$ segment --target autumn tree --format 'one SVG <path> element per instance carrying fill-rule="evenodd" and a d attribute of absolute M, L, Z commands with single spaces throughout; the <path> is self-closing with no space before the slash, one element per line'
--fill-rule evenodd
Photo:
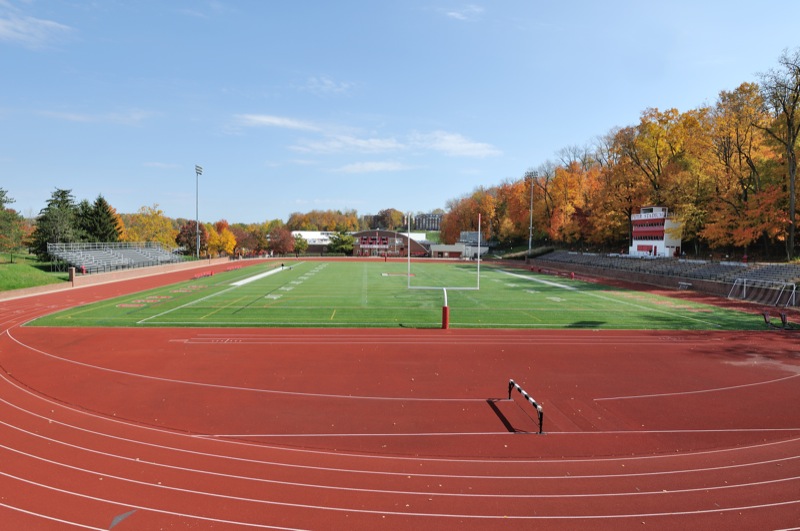
<path fill-rule="evenodd" d="M 224 219 L 212 224 L 207 224 L 205 227 L 208 237 L 206 250 L 209 256 L 233 255 L 236 245 L 236 240 L 234 235 L 229 228 L 228 222 Z"/>
<path fill-rule="evenodd" d="M 296 212 L 291 214 L 285 225 L 291 230 L 298 231 L 353 231 L 358 230 L 359 222 L 357 212 L 353 210 L 343 212 L 338 210 L 314 210 L 307 213 L 302 213 Z"/>
<path fill-rule="evenodd" d="M 626 156 L 621 145 L 620 130 L 614 129 L 598 140 L 594 157 L 598 165 L 597 188 L 590 201 L 592 215 L 588 221 L 592 226 L 590 241 L 596 244 L 618 245 L 624 242 L 628 246 L 632 240 L 631 215 L 645 203 L 649 193 L 639 170 L 630 158 Z"/>
<path fill-rule="evenodd" d="M 205 248 L 205 252 L 208 257 L 217 256 L 219 252 L 221 246 L 220 237 L 213 223 L 205 223 L 204 225 L 208 235 L 208 239 L 207 244 Z"/>
<path fill-rule="evenodd" d="M 237 242 L 235 236 L 231 230 L 225 227 L 220 233 L 221 247 L 221 252 L 228 256 L 232 256 L 236 248 Z"/>
<path fill-rule="evenodd" d="M 552 195 L 555 199 L 556 211 L 551 223 L 554 236 L 557 235 L 562 242 L 573 243 L 581 240 L 580 228 L 577 223 L 573 223 L 576 207 L 582 206 L 580 190 L 582 185 L 583 175 L 580 166 L 573 161 L 570 165 L 557 167 L 553 183 Z"/>
<path fill-rule="evenodd" d="M 652 108 L 643 112 L 638 126 L 622 128 L 617 134 L 620 148 L 625 155 L 641 173 L 650 187 L 649 204 L 664 205 L 667 199 L 665 192 L 669 189 L 669 179 L 677 169 L 675 165 L 683 149 L 684 136 L 682 134 L 681 115 L 675 108 L 663 112 Z"/>
<path fill-rule="evenodd" d="M 308 241 L 299 234 L 294 236 L 294 251 L 296 255 L 303 254 L 308 250 L 309 245 Z"/>
<path fill-rule="evenodd" d="M 271 222 L 266 222 L 249 226 L 249 231 L 252 236 L 252 240 L 254 247 L 251 249 L 255 252 L 266 252 L 269 248 L 269 232 L 276 226 L 280 226 L 280 220 L 274 220 Z"/>
<path fill-rule="evenodd" d="M 266 249 L 266 232 L 264 235 L 264 245 L 262 249 L 259 249 L 258 230 L 258 224 L 248 224 L 237 223 L 230 226 L 230 229 L 236 241 L 236 246 L 234 253 L 238 255 L 245 255 L 256 252 L 260 250 Z"/>
<path fill-rule="evenodd" d="M 404 215 L 402 211 L 392 208 L 382 210 L 374 217 L 378 228 L 389 230 L 395 230 L 403 227 Z"/>
<path fill-rule="evenodd" d="M 443 216 L 440 227 L 440 236 L 443 243 L 448 244 L 454 244 L 459 240 L 461 232 L 466 231 L 473 231 L 477 230 L 477 208 L 471 196 L 466 196 L 461 198 L 448 201 L 447 206 L 447 213 Z"/>
<path fill-rule="evenodd" d="M 770 113 L 771 122 L 761 129 L 782 148 L 786 165 L 788 185 L 788 209 L 786 253 L 789 259 L 793 258 L 795 253 L 796 197 L 797 153 L 798 136 L 800 136 L 800 48 L 791 52 L 784 50 L 779 59 L 779 67 L 768 71 L 761 75 L 761 91 L 766 110 Z"/>
<path fill-rule="evenodd" d="M 168 249 L 174 247 L 178 232 L 173 226 L 172 222 L 155 203 L 152 207 L 148 206 L 144 206 L 139 209 L 136 214 L 132 215 L 126 231 L 126 241 L 133 242 L 148 242 L 157 243 Z"/>
<path fill-rule="evenodd" d="M 23 219 L 21 215 L 6 205 L 16 202 L 14 199 L 7 195 L 7 191 L 0 187 L 0 252 L 9 252 L 11 261 L 13 262 L 13 252 L 21 248 L 24 231 Z"/>
<path fill-rule="evenodd" d="M 533 186 L 529 177 L 524 179 L 501 183 L 496 189 L 495 195 L 500 206 L 495 237 L 502 245 L 510 245 L 527 237 L 529 225 L 529 192 Z"/>
<path fill-rule="evenodd" d="M 776 213 L 782 210 L 775 200 L 781 198 L 779 192 L 765 187 L 778 188 L 765 181 L 764 174 L 773 155 L 769 147 L 765 145 L 763 129 L 768 119 L 759 87 L 752 83 L 744 83 L 732 92 L 722 91 L 713 110 L 712 151 L 716 163 L 711 168 L 711 175 L 713 179 L 715 200 L 709 202 L 709 216 L 700 234 L 713 247 L 734 246 L 743 248 L 745 253 L 750 245 L 760 238 L 766 238 L 779 232 L 785 225 L 785 216 L 776 215 L 767 217 L 772 221 L 765 224 L 766 218 L 756 212 L 762 208 L 769 208 Z"/>
<path fill-rule="evenodd" d="M 184 253 L 188 256 L 199 256 L 197 249 L 197 238 L 196 221 L 190 220 L 181 225 L 175 239 L 175 244 L 183 249 Z M 200 224 L 200 251 L 207 249 L 208 241 L 208 232 L 204 224 Z"/>
<path fill-rule="evenodd" d="M 533 193 L 534 197 L 533 202 L 534 207 L 533 214 L 533 221 L 534 229 L 538 229 L 544 237 L 548 237 L 552 240 L 558 240 L 558 234 L 554 227 L 553 221 L 556 208 L 556 201 L 554 197 L 554 179 L 556 172 L 556 166 L 552 161 L 547 161 L 536 169 L 532 177 Z"/>
<path fill-rule="evenodd" d="M 294 250 L 294 243 L 295 241 L 291 231 L 283 225 L 279 227 L 274 227 L 269 234 L 269 244 L 270 248 L 275 254 L 282 255 L 291 254 Z"/>
<path fill-rule="evenodd" d="M 226 229 L 230 229 L 230 225 L 227 220 L 223 219 L 220 220 L 214 223 L 214 227 L 217 232 L 220 233 Z"/>
<path fill-rule="evenodd" d="M 702 107 L 679 114 L 672 131 L 675 152 L 668 164 L 669 177 L 664 194 L 664 204 L 674 212 L 682 227 L 682 238 L 685 245 L 693 243 L 697 246 L 699 234 L 706 222 L 707 211 L 714 194 L 710 168 L 712 164 L 713 143 L 711 139 L 712 123 L 710 109 Z"/>

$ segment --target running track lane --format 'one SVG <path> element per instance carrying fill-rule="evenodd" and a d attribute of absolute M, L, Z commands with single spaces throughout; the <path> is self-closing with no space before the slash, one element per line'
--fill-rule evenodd
<path fill-rule="evenodd" d="M 800 525 L 798 416 L 791 406 L 798 398 L 798 364 L 791 337 L 781 334 L 580 333 L 488 331 L 79 330 L 23 328 L 18 324 L 61 304 L 27 298 L 13 309 L 0 306 L 5 332 L 0 338 L 0 433 L 0 515 L 13 529 L 108 529 L 117 517 L 115 529 L 384 528 L 602 528 L 782 528 Z M 520 400 L 506 401 L 506 383 L 511 376 L 544 404 L 546 436 L 523 433 L 533 428 L 532 414 Z"/>

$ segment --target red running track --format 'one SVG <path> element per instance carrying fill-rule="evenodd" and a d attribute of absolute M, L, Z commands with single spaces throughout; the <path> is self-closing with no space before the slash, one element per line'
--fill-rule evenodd
<path fill-rule="evenodd" d="M 800 526 L 800 359 L 796 336 L 786 332 L 726 333 L 466 330 L 104 329 L 32 328 L 21 324 L 50 311 L 184 278 L 181 273 L 0 303 L 0 520 L 4 529 L 465 529 L 780 529 Z M 515 392 L 508 400 L 508 378 L 513 378 L 545 407 L 545 435 L 538 435 L 534 409 Z"/>

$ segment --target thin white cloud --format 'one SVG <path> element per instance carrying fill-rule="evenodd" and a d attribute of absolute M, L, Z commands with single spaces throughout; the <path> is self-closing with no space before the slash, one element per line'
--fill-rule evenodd
<path fill-rule="evenodd" d="M 235 117 L 239 125 L 250 127 L 274 127 L 310 131 L 320 131 L 319 127 L 311 123 L 290 118 L 271 115 L 255 114 L 242 114 Z"/>
<path fill-rule="evenodd" d="M 459 9 L 445 10 L 443 11 L 446 16 L 453 19 L 464 21 L 476 18 L 484 12 L 484 8 L 474 4 L 468 4 Z"/>
<path fill-rule="evenodd" d="M 306 140 L 292 147 L 295 151 L 310 153 L 328 154 L 346 152 L 377 153 L 400 150 L 405 147 L 402 143 L 393 138 L 360 138 L 349 135 L 332 135 L 321 140 L 315 141 Z"/>
<path fill-rule="evenodd" d="M 363 162 L 348 164 L 336 170 L 336 172 L 353 174 L 360 173 L 389 172 L 406 170 L 412 167 L 396 162 L 375 162 Z"/>
<path fill-rule="evenodd" d="M 449 156 L 481 158 L 500 155 L 501 151 L 490 144 L 471 140 L 460 134 L 440 130 L 426 133 L 415 132 L 400 140 L 394 137 L 364 137 L 341 133 L 342 127 L 321 126 L 311 122 L 303 121 L 288 117 L 262 114 L 242 114 L 235 117 L 236 121 L 240 126 L 253 127 L 273 127 L 318 133 L 317 138 L 311 137 L 298 139 L 289 149 L 299 153 L 314 155 L 325 155 L 345 153 L 361 153 L 372 154 L 396 152 L 412 149 L 423 149 L 443 153 Z"/>
<path fill-rule="evenodd" d="M 0 6 L 0 41 L 7 41 L 21 44 L 30 48 L 42 48 L 60 39 L 71 32 L 73 28 L 51 20 L 41 19 L 23 14 L 10 3 L 2 2 Z"/>
<path fill-rule="evenodd" d="M 412 144 L 418 147 L 425 148 L 444 153 L 450 156 L 483 158 L 487 157 L 500 155 L 502 152 L 490 144 L 473 141 L 457 133 L 452 133 L 444 131 L 435 131 L 430 133 L 417 133 L 412 136 Z"/>
<path fill-rule="evenodd" d="M 327 76 L 315 76 L 308 79 L 306 84 L 302 89 L 306 91 L 320 96 L 335 95 L 340 95 L 348 93 L 354 85 L 351 83 L 336 81 Z"/>

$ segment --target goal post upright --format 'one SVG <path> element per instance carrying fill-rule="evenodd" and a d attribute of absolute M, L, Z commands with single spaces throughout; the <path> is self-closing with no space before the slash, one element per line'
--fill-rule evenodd
<path fill-rule="evenodd" d="M 479 212 L 478 217 L 478 246 L 477 257 L 476 284 L 474 287 L 452 286 L 411 286 L 411 279 L 412 275 L 411 268 L 411 233 L 410 231 L 411 217 L 409 213 L 407 221 L 407 289 L 430 290 L 442 290 L 443 294 L 442 319 L 442 329 L 448 329 L 450 321 L 450 314 L 447 294 L 447 290 L 480 291 L 480 265 L 481 243 L 481 215 Z"/>
<path fill-rule="evenodd" d="M 481 249 L 481 215 L 479 212 L 478 217 L 478 235 L 477 233 L 478 238 L 477 263 L 477 289 L 480 290 L 480 271 Z"/>

